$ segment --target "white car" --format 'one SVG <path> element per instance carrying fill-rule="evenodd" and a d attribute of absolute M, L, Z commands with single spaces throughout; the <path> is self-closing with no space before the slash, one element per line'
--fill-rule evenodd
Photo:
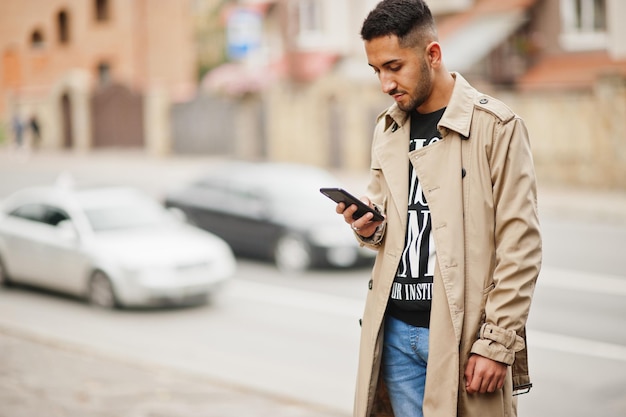
<path fill-rule="evenodd" d="M 0 209 L 0 284 L 21 283 L 84 297 L 92 304 L 105 308 L 170 304 L 202 301 L 235 273 L 236 261 L 228 244 L 217 236 L 187 224 L 152 198 L 135 189 L 117 187 L 80 189 L 59 186 L 23 189 L 3 200 Z"/>

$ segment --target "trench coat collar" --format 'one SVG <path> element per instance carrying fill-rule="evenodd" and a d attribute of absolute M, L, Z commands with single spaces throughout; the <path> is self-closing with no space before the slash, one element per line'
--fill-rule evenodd
<path fill-rule="evenodd" d="M 375 149 L 389 181 L 391 194 L 397 208 L 406 207 L 408 200 L 408 173 L 409 163 L 408 158 L 402 158 L 401 155 L 408 155 L 409 151 L 410 123 L 410 114 L 400 109 L 395 103 L 379 116 L 378 121 L 384 118 L 384 138 Z M 453 71 L 451 75 L 455 78 L 455 82 L 452 94 L 446 109 L 438 125 L 440 131 L 445 138 L 447 134 L 446 129 L 457 132 L 461 137 L 468 138 L 469 136 L 474 106 L 474 101 L 479 93 L 459 74 Z M 401 226 L 405 228 L 406 213 L 397 212 L 401 220 Z"/>
<path fill-rule="evenodd" d="M 445 128 L 456 132 L 466 138 L 470 137 L 470 131 L 475 99 L 479 94 L 458 72 L 450 72 L 455 80 L 454 88 L 446 109 L 438 125 L 439 128 Z M 384 131 L 386 132 L 391 128 L 393 132 L 399 127 L 403 127 L 410 118 L 408 113 L 398 108 L 395 102 L 383 115 L 385 119 Z"/>
<path fill-rule="evenodd" d="M 469 138 L 475 98 L 478 96 L 478 93 L 459 73 L 453 72 L 451 74 L 455 80 L 454 88 L 446 109 L 438 125 L 439 129 L 444 128 L 457 132 L 463 137 Z"/>

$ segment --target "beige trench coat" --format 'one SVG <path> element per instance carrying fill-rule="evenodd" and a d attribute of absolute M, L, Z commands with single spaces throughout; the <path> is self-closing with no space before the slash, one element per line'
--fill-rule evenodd
<path fill-rule="evenodd" d="M 408 154 L 410 123 L 407 114 L 399 110 L 395 104 L 379 117 L 372 147 L 371 181 L 368 187 L 368 197 L 386 214 L 387 220 L 374 236 L 360 242 L 379 251 L 373 269 L 363 317 L 354 417 L 393 416 L 388 404 L 384 383 L 379 379 L 384 315 L 393 279 L 404 244 L 407 214 L 409 160 L 417 172 L 430 208 L 437 258 L 431 317 L 429 353 L 423 415 L 432 417 L 474 416 L 478 417 L 513 416 L 517 414 L 512 387 L 529 383 L 525 350 L 525 326 L 541 261 L 541 240 L 537 213 L 535 176 L 528 135 L 523 121 L 502 103 L 475 90 L 458 74 L 452 73 L 456 80 L 452 96 L 439 124 L 442 140 Z M 465 390 L 464 370 L 471 352 L 511 365 L 504 388 L 492 394 L 468 395 Z"/>

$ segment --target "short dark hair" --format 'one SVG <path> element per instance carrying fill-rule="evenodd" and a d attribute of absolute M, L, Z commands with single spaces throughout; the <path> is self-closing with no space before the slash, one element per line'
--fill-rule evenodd
<path fill-rule="evenodd" d="M 397 36 L 402 47 L 413 47 L 424 43 L 428 40 L 436 40 L 437 34 L 434 19 L 428 6 L 423 0 L 382 0 L 369 14 L 363 24 L 361 31 L 361 36 L 363 40 L 368 41 L 380 37 L 393 35 Z"/>

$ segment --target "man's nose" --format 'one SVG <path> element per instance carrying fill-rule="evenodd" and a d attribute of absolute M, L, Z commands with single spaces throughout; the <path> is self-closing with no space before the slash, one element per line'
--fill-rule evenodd
<path fill-rule="evenodd" d="M 396 89 L 397 89 L 397 84 L 393 78 L 388 76 L 381 75 L 380 80 L 381 86 L 383 93 L 388 94 Z"/>

